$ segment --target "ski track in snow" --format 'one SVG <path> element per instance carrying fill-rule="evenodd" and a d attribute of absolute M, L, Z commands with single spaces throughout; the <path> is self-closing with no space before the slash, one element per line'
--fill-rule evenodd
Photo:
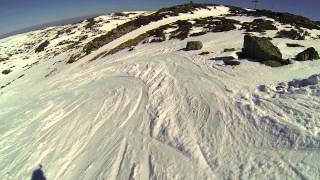
<path fill-rule="evenodd" d="M 43 78 L 52 62 L 46 61 L 30 69 L 25 79 L 18 81 L 0 94 L 0 165 L 0 179 L 28 179 L 37 165 L 42 164 L 47 179 L 137 179 L 318 179 L 320 175 L 320 136 L 319 114 L 316 109 L 320 109 L 319 86 L 298 88 L 293 91 L 282 93 L 276 91 L 262 92 L 258 90 L 258 85 L 267 85 L 272 89 L 273 84 L 290 81 L 295 78 L 303 78 L 319 73 L 320 64 L 316 61 L 299 63 L 275 69 L 244 60 L 239 67 L 233 68 L 197 55 L 202 51 L 190 52 L 180 51 L 188 40 L 201 40 L 204 44 L 203 51 L 208 50 L 215 52 L 214 56 L 220 57 L 223 48 L 232 46 L 238 49 L 242 47 L 242 32 L 232 31 L 224 33 L 214 33 L 182 41 L 174 40 L 157 44 L 140 45 L 132 52 L 122 51 L 116 54 L 88 63 L 89 56 L 74 64 L 62 67 L 53 75 Z M 179 16 L 168 20 L 155 23 L 137 30 L 96 51 L 92 56 L 150 29 L 175 21 Z M 201 17 L 209 15 L 204 11 L 198 14 Z M 320 50 L 320 46 L 316 43 L 315 48 Z M 194 16 L 190 15 L 182 19 L 187 19 Z M 287 55 L 294 53 L 286 50 Z M 223 13 L 228 13 L 224 8 Z"/>

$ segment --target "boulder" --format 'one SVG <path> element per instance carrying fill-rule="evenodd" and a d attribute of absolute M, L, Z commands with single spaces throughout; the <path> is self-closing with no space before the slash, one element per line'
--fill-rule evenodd
<path fill-rule="evenodd" d="M 186 50 L 189 51 L 194 50 L 198 50 L 202 49 L 203 45 L 201 41 L 190 41 L 187 43 Z"/>
<path fill-rule="evenodd" d="M 304 61 L 311 60 L 320 59 L 318 52 L 314 49 L 316 48 L 310 47 L 312 48 L 309 48 L 302 52 L 297 55 L 296 58 L 297 61 Z"/>
<path fill-rule="evenodd" d="M 299 44 L 293 43 L 287 43 L 287 45 L 286 43 L 287 47 L 304 47 L 304 46 Z"/>
<path fill-rule="evenodd" d="M 226 65 L 235 66 L 240 65 L 240 61 L 236 60 L 224 60 L 224 64 Z"/>
<path fill-rule="evenodd" d="M 5 69 L 7 70 L 3 70 L 2 73 L 3 74 L 5 75 L 10 73 L 11 72 L 13 71 L 9 69 Z"/>
<path fill-rule="evenodd" d="M 47 39 L 46 41 L 45 41 L 38 46 L 35 50 L 36 54 L 37 53 L 44 51 L 45 49 L 50 43 Z"/>
<path fill-rule="evenodd" d="M 244 40 L 244 47 L 242 53 L 242 57 L 255 59 L 256 60 L 260 62 L 272 60 L 275 61 L 283 62 L 282 55 L 278 47 L 274 46 L 271 41 L 267 38 L 261 37 L 263 38 L 247 35 L 245 35 Z"/>

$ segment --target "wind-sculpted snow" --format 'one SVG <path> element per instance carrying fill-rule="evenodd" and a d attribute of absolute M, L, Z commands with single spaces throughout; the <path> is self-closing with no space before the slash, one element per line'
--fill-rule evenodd
<path fill-rule="evenodd" d="M 123 51 L 89 62 L 90 56 L 68 65 L 59 63 L 66 60 L 70 54 L 64 53 L 53 58 L 42 59 L 26 71 L 22 71 L 25 75 L 0 91 L 0 179 L 30 179 L 33 173 L 41 164 L 43 172 L 47 179 L 82 179 L 87 180 L 104 179 L 244 179 L 320 179 L 320 124 L 318 111 L 320 107 L 319 90 L 320 92 L 319 73 L 320 61 L 298 62 L 277 69 L 243 59 L 238 67 L 225 66 L 221 60 L 225 57 L 236 56 L 235 52 L 224 52 L 224 48 L 233 48 L 237 51 L 242 49 L 243 31 L 236 30 L 226 32 L 212 33 L 183 40 L 173 40 L 150 44 L 140 44 L 132 51 Z M 181 51 L 190 40 L 202 41 L 204 49 L 197 51 Z M 301 48 L 291 50 L 284 45 L 292 40 L 283 41 L 274 41 L 288 58 Z M 318 40 L 305 40 L 300 43 L 307 46 L 311 45 L 319 50 Z M 0 77 L 0 83 L 5 83 L 15 77 L 15 73 Z M 153 27 L 147 26 L 130 34 L 135 35 Z M 123 37 L 107 47 L 116 45 L 125 41 Z M 198 56 L 204 51 L 210 52 L 206 55 Z M 105 51 L 105 47 L 97 52 Z"/>

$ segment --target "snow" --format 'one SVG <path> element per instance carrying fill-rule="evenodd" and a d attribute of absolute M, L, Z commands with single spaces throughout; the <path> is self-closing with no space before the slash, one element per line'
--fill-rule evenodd
<path fill-rule="evenodd" d="M 190 32 L 190 34 L 195 33 L 203 32 L 204 30 L 204 28 L 202 27 L 193 27 Z"/>
<path fill-rule="evenodd" d="M 243 44 L 243 32 L 238 30 L 219 33 L 209 33 L 205 35 L 184 40 L 172 40 L 159 43 L 141 44 L 132 51 L 124 50 L 115 54 L 88 63 L 91 55 L 73 64 L 56 63 L 67 59 L 71 52 L 64 52 L 53 58 L 47 58 L 44 53 L 38 64 L 23 72 L 25 76 L 19 79 L 0 91 L 0 179 L 30 179 L 33 172 L 41 163 L 46 179 L 161 179 L 318 179 L 320 175 L 320 138 L 320 123 L 319 74 L 320 61 L 299 62 L 278 68 L 274 68 L 241 59 L 241 65 L 236 67 L 224 66 L 217 60 L 208 60 L 208 56 L 198 56 L 201 51 L 209 51 L 212 58 L 234 55 L 235 52 L 223 53 L 224 48 L 234 48 L 239 52 Z M 218 11 L 200 10 L 192 15 L 185 14 L 155 22 L 136 30 L 97 50 L 95 54 L 103 52 L 150 29 L 174 22 L 178 19 L 188 19 L 229 13 L 226 8 L 218 7 Z M 19 35 L 0 42 L 13 51 L 28 35 Z M 204 45 L 203 50 L 186 52 L 181 50 L 190 40 L 201 40 Z M 292 40 L 274 39 L 273 42 L 277 44 L 288 58 L 301 49 L 290 50 L 282 45 Z M 312 45 L 320 52 L 320 46 L 317 40 L 298 41 L 307 47 Z M 14 74 L 0 75 L 0 85 L 7 83 L 9 78 L 14 78 Z M 40 57 L 36 54 L 32 54 L 31 63 Z M 18 66 L 21 61 L 10 59 L 11 63 Z M 277 90 L 278 85 L 284 86 L 285 91 Z M 14 73 L 22 73 L 15 68 Z M 31 39 L 40 35 L 30 36 Z M 274 33 L 269 31 L 266 35 Z M 21 54 L 26 55 L 28 51 Z"/>
<path fill-rule="evenodd" d="M 245 16 L 229 16 L 225 18 L 227 19 L 231 19 L 239 21 L 242 23 L 247 22 L 251 22 L 256 19 L 261 19 L 274 21 L 273 19 L 265 17 L 261 17 Z"/>

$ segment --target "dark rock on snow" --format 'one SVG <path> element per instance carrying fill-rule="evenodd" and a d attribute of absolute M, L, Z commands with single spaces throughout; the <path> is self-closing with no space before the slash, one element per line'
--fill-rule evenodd
<path fill-rule="evenodd" d="M 44 51 L 44 50 L 50 43 L 47 39 L 46 41 L 40 44 L 35 50 L 36 53 Z"/>
<path fill-rule="evenodd" d="M 13 71 L 9 69 L 5 69 L 7 70 L 3 70 L 2 73 L 3 74 L 5 75 L 10 73 L 11 72 Z"/>
<path fill-rule="evenodd" d="M 0 62 L 6 61 L 10 59 L 8 57 L 4 58 L 1 58 L 0 56 Z"/>
<path fill-rule="evenodd" d="M 232 52 L 236 50 L 235 48 L 226 48 L 225 47 L 224 52 Z"/>
<path fill-rule="evenodd" d="M 282 30 L 277 33 L 276 38 L 286 38 L 294 40 L 305 40 L 305 37 L 311 35 L 307 32 L 302 30 L 297 31 L 297 30 L 292 29 L 288 31 L 286 30 Z"/>
<path fill-rule="evenodd" d="M 312 48 L 309 48 L 302 52 L 297 55 L 296 58 L 297 61 L 302 61 L 313 60 L 320 59 L 318 52 L 314 49 L 316 48 L 310 47 Z"/>
<path fill-rule="evenodd" d="M 198 55 L 207 55 L 211 53 L 207 51 L 206 51 L 202 52 Z"/>
<path fill-rule="evenodd" d="M 287 45 L 286 43 L 287 47 L 305 47 L 299 44 L 291 43 L 287 43 Z"/>
<path fill-rule="evenodd" d="M 245 35 L 244 40 L 244 47 L 241 56 L 247 58 L 251 58 L 256 60 L 260 62 L 270 60 L 282 62 L 282 55 L 278 47 L 274 46 L 271 41 L 266 38 L 262 38 L 248 35 Z"/>
<path fill-rule="evenodd" d="M 178 29 L 173 32 L 172 33 L 172 37 L 171 35 L 170 39 L 178 39 L 183 40 L 187 38 L 192 27 L 192 23 L 189 22 L 185 20 L 179 20 L 175 23 L 178 25 Z"/>
<path fill-rule="evenodd" d="M 187 51 L 194 50 L 198 50 L 202 49 L 203 45 L 201 41 L 189 41 L 187 44 L 186 49 Z"/>
<path fill-rule="evenodd" d="M 266 61 L 263 61 L 262 63 L 268 66 L 273 67 L 280 67 L 284 65 L 284 64 L 278 61 L 270 60 Z"/>
<path fill-rule="evenodd" d="M 235 66 L 240 65 L 240 61 L 236 60 L 224 60 L 224 64 L 226 65 Z"/>
<path fill-rule="evenodd" d="M 264 32 L 268 30 L 277 30 L 277 27 L 273 24 L 274 22 L 269 20 L 261 19 L 256 19 L 251 22 L 246 22 L 242 24 L 242 28 L 240 29 L 245 29 L 247 33 L 248 32 Z"/>

